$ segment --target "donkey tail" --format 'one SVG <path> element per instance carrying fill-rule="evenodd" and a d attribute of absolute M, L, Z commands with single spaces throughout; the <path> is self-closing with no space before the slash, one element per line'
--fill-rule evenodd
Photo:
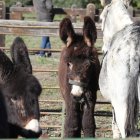
<path fill-rule="evenodd" d="M 127 114 L 127 119 L 125 127 L 126 125 L 126 132 L 127 136 L 136 136 L 137 128 L 138 117 L 139 111 L 139 100 L 140 96 L 139 98 L 140 94 L 140 70 L 136 77 L 132 79 L 131 84 L 129 88 L 129 93 L 128 100 L 127 105 L 128 103 Z"/>

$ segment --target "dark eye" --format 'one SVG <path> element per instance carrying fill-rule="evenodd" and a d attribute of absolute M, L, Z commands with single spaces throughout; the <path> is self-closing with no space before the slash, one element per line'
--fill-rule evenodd
<path fill-rule="evenodd" d="M 87 64 L 86 66 L 85 64 L 85 69 L 88 69 L 89 68 L 89 64 Z"/>
<path fill-rule="evenodd" d="M 67 63 L 68 68 L 70 65 L 70 63 Z"/>
<path fill-rule="evenodd" d="M 69 62 L 68 61 L 67 65 L 72 71 L 73 65 L 73 64 Z"/>
<path fill-rule="evenodd" d="M 11 97 L 11 101 L 12 103 L 16 103 L 18 99 L 15 95 L 14 97 Z"/>
<path fill-rule="evenodd" d="M 88 61 L 84 63 L 83 67 L 86 71 L 90 66 L 90 62 Z"/>
<path fill-rule="evenodd" d="M 31 105 L 34 105 L 35 103 L 35 99 L 32 99 L 31 101 Z"/>
<path fill-rule="evenodd" d="M 15 96 L 11 99 L 15 100 L 19 99 Z"/>

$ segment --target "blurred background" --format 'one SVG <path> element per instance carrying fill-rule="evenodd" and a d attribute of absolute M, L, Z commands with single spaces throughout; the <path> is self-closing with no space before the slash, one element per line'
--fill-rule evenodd
<path fill-rule="evenodd" d="M 101 8 L 100 1 L 101 0 L 53 0 L 54 6 L 55 7 L 72 7 L 70 6 L 74 5 L 78 8 L 85 8 L 88 3 L 94 3 L 96 6 L 96 8 Z M 132 6 L 136 8 L 140 9 L 140 0 L 132 0 L 131 3 Z M 22 6 L 28 6 L 32 5 L 32 0 L 18 0 L 20 2 L 24 5 Z M 16 4 L 17 0 L 10 0 L 5 0 L 6 6 L 10 6 Z"/>

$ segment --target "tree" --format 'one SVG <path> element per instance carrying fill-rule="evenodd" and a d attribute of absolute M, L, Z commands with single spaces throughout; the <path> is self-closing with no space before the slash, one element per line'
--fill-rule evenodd
<path fill-rule="evenodd" d="M 131 4 L 132 4 L 133 7 L 136 7 L 140 9 L 140 0 L 132 0 Z"/>
<path fill-rule="evenodd" d="M 6 6 L 9 7 L 16 4 L 16 2 L 21 2 L 23 6 L 32 5 L 32 0 L 5 0 Z"/>
<path fill-rule="evenodd" d="M 100 2 L 99 0 L 53 0 L 54 6 L 57 7 L 69 7 L 69 9 L 72 5 L 76 5 L 76 7 L 82 8 L 86 8 L 87 4 L 89 3 L 93 3 L 97 6 L 95 7 L 101 7 Z"/>

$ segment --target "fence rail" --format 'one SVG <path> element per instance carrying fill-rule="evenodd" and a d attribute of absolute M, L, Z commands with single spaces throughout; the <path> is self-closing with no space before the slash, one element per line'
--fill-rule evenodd
<path fill-rule="evenodd" d="M 82 21 L 87 12 L 88 9 L 78 8 L 54 8 L 53 11 L 54 15 L 67 15 L 73 18 L 73 20 L 74 18 L 75 20 L 78 15 L 81 21 Z M 10 7 L 10 19 L 24 19 L 23 14 L 26 13 L 33 13 L 34 15 L 35 10 L 34 12 L 34 7 Z"/>
<path fill-rule="evenodd" d="M 45 22 L 33 21 L 17 20 L 0 20 L 0 34 L 11 34 L 20 35 L 24 35 L 35 36 L 33 35 L 40 36 L 59 36 L 59 22 Z M 81 32 L 82 30 L 83 23 L 73 23 L 74 28 L 76 31 L 77 32 Z M 102 33 L 100 28 L 100 24 L 96 24 L 98 34 L 98 38 L 102 38 Z"/>
<path fill-rule="evenodd" d="M 89 3 L 87 6 L 88 7 L 84 9 L 82 8 L 54 8 L 53 11 L 54 15 L 67 15 L 71 17 L 73 18 L 71 19 L 76 19 L 78 15 L 78 17 L 79 17 L 82 22 L 84 17 L 84 16 L 88 14 L 88 15 L 92 16 L 89 14 L 91 13 L 95 15 L 93 17 L 96 22 L 97 20 L 98 22 L 99 18 L 100 13 L 101 15 L 102 9 L 96 9 L 96 7 L 94 7 L 94 4 L 90 5 Z M 10 7 L 10 19 L 24 19 L 23 14 L 28 13 L 34 13 L 35 11 L 34 12 L 34 7 Z M 132 7 L 131 6 L 129 10 L 131 14 L 134 18 L 134 20 L 136 19 L 140 20 L 140 11 L 139 9 L 135 9 Z M 92 9 L 91 7 L 92 5 Z M 88 6 L 89 5 L 91 6 Z M 91 12 L 88 12 L 89 11 Z"/>

